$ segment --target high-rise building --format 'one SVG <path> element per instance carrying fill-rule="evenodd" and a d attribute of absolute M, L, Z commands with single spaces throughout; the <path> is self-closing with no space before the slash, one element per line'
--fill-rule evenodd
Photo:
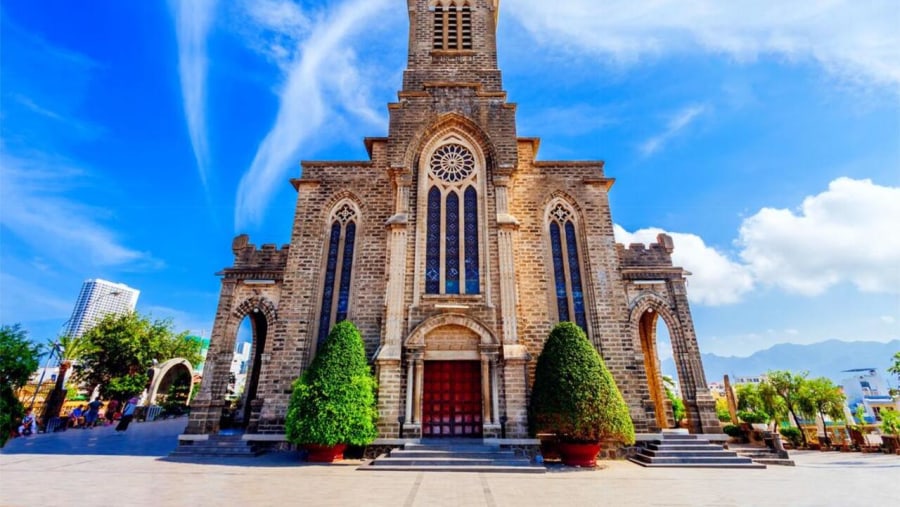
<path fill-rule="evenodd" d="M 91 327 L 97 323 L 106 315 L 111 313 L 118 314 L 123 314 L 134 310 L 137 302 L 140 291 L 123 284 L 115 283 L 100 279 L 90 279 L 85 281 L 83 285 L 66 330 L 67 335 L 75 337 L 81 336 Z"/>

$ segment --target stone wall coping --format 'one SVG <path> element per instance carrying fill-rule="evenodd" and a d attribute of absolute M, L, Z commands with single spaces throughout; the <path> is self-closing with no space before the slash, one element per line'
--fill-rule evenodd
<path fill-rule="evenodd" d="M 530 445 L 537 446 L 541 443 L 539 439 L 525 438 L 484 438 L 483 440 L 484 444 L 489 445 L 509 446 L 510 445 Z"/>
<path fill-rule="evenodd" d="M 277 442 L 282 442 L 287 441 L 285 434 L 270 434 L 246 433 L 242 436 L 242 440 L 247 441 L 254 441 Z"/>
<path fill-rule="evenodd" d="M 209 439 L 209 434 L 182 434 L 178 436 L 178 441 L 204 441 Z"/>

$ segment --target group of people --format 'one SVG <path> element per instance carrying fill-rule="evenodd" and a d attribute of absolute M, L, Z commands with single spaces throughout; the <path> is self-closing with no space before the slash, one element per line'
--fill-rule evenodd
<path fill-rule="evenodd" d="M 83 404 L 75 408 L 65 417 L 62 429 L 68 427 L 73 428 L 90 429 L 106 421 L 106 425 L 111 425 L 114 421 L 118 420 L 115 431 L 126 431 L 135 414 L 139 402 L 138 398 L 132 397 L 119 412 L 120 403 L 114 399 L 108 401 L 102 420 L 99 414 L 104 403 L 98 398 L 85 405 Z M 38 422 L 33 410 L 29 408 L 17 429 L 17 436 L 29 436 L 38 432 Z"/>

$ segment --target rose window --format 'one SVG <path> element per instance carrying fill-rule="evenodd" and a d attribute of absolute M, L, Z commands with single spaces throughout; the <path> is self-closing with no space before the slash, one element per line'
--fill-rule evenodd
<path fill-rule="evenodd" d="M 433 174 L 442 181 L 449 182 L 458 182 L 465 179 L 474 172 L 474 157 L 470 151 L 463 146 L 456 144 L 447 144 L 437 149 L 431 159 L 430 168 Z"/>

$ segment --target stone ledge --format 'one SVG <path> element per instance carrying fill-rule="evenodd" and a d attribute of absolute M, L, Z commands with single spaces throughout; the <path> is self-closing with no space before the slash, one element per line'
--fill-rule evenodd
<path fill-rule="evenodd" d="M 204 441 L 209 439 L 209 434 L 182 434 L 178 436 L 178 441 Z"/>
<path fill-rule="evenodd" d="M 242 436 L 242 440 L 247 441 L 280 442 L 286 442 L 287 440 L 285 434 L 260 434 L 257 433 L 253 434 L 245 434 Z"/>

